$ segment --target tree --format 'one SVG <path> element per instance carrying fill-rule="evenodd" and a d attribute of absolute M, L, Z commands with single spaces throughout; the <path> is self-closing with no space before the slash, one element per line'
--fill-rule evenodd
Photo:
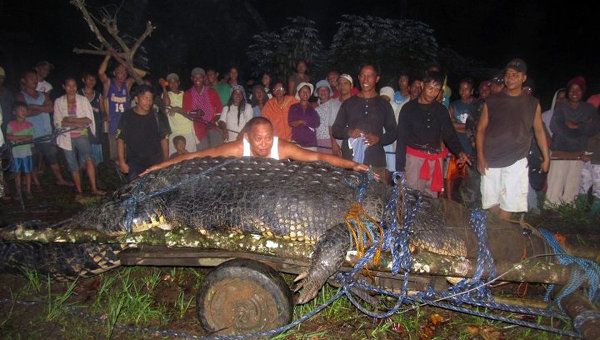
<path fill-rule="evenodd" d="M 303 60 L 307 61 L 313 70 L 317 70 L 323 65 L 323 46 L 319 36 L 319 32 L 314 21 L 302 17 L 288 18 L 289 24 L 281 28 L 279 32 L 266 32 L 252 36 L 252 41 L 248 48 L 247 56 L 253 68 L 253 75 L 257 76 L 262 72 L 268 72 L 280 79 L 286 79 L 292 74 L 296 60 Z"/>
<path fill-rule="evenodd" d="M 135 70 L 134 59 L 144 40 L 151 35 L 155 28 L 149 20 L 146 24 L 146 27 L 143 33 L 136 39 L 120 32 L 117 18 L 120 7 L 113 13 L 105 8 L 101 11 L 99 19 L 97 18 L 88 11 L 84 0 L 71 0 L 71 2 L 82 14 L 84 19 L 100 44 L 100 46 L 96 46 L 92 45 L 93 49 L 81 49 L 75 48 L 73 53 L 82 54 L 105 55 L 110 54 L 120 63 L 125 65 L 130 75 L 135 79 L 138 84 L 142 84 L 143 82 L 140 76 Z M 99 29 L 98 23 L 103 28 L 103 32 Z"/>
<path fill-rule="evenodd" d="M 379 67 L 382 72 L 390 78 L 394 77 L 401 71 L 410 71 L 423 70 L 428 64 L 437 61 L 438 45 L 432 28 L 425 23 L 415 20 L 404 19 L 400 20 L 370 16 L 342 15 L 338 29 L 334 36 L 328 52 L 328 65 L 347 72 L 357 71 L 359 66 L 364 63 L 372 63 Z M 384 81 L 389 82 L 389 78 Z"/>

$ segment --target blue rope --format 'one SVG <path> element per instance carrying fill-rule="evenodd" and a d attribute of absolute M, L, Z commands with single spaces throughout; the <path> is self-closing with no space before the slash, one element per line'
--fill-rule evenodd
<path fill-rule="evenodd" d="M 124 207 L 126 212 L 124 220 L 124 228 L 126 232 L 131 233 L 132 231 L 132 227 L 135 211 L 139 203 L 173 190 L 179 187 L 184 186 L 194 181 L 203 176 L 204 176 L 237 160 L 236 158 L 232 158 L 192 176 L 186 178 L 176 183 L 171 184 L 166 187 L 148 194 L 142 190 L 145 184 L 147 179 L 156 175 L 150 174 L 140 177 L 137 182 L 131 190 L 129 196 L 124 200 L 122 204 Z"/>
<path fill-rule="evenodd" d="M 372 244 L 349 272 L 336 274 L 336 278 L 341 284 L 341 288 L 332 297 L 309 313 L 290 323 L 272 330 L 243 335 L 207 337 L 213 339 L 243 339 L 259 337 L 271 337 L 289 330 L 310 319 L 342 296 L 346 296 L 351 303 L 364 314 L 376 318 L 386 318 L 392 315 L 409 311 L 413 307 L 400 311 L 401 306 L 409 303 L 427 305 L 494 320 L 574 337 L 580 336 L 577 332 L 563 330 L 517 319 L 497 315 L 461 306 L 465 304 L 480 308 L 500 310 L 513 313 L 565 318 L 564 314 L 559 314 L 549 309 L 530 308 L 496 303 L 493 299 L 489 286 L 496 275 L 494 261 L 487 242 L 486 215 L 483 210 L 476 210 L 471 213 L 469 225 L 478 237 L 478 247 L 476 267 L 472 278 L 463 280 L 445 291 L 434 291 L 432 287 L 411 297 L 408 296 L 409 273 L 412 265 L 412 255 L 409 249 L 409 233 L 423 202 L 419 194 L 414 202 L 410 202 L 404 172 L 395 172 L 392 177 L 395 183 L 391 197 L 385 207 L 380 226 L 385 230 L 381 250 L 390 252 L 392 259 L 391 273 L 395 275 L 402 272 L 402 284 L 399 294 L 357 280 L 356 276 L 373 258 L 379 246 L 379 234 L 375 231 L 376 225 L 369 221 L 363 221 L 373 240 Z M 556 298 L 557 302 L 563 297 L 574 291 L 587 279 L 590 283 L 589 298 L 594 299 L 596 295 L 600 273 L 600 267 L 591 261 L 567 255 L 550 233 L 542 229 L 542 233 L 563 265 L 577 264 L 585 275 L 573 269 L 571 281 Z M 127 213 L 124 223 L 127 230 L 130 231 L 135 208 L 142 201 L 169 191 L 207 174 L 233 161 L 233 159 L 206 170 L 192 178 L 187 178 L 166 188 L 147 194 L 141 190 L 146 178 L 141 178 L 132 191 L 132 195 L 124 201 Z M 385 311 L 380 313 L 368 310 L 352 295 L 353 288 L 396 299 L 394 305 Z M 358 185 L 346 181 L 356 192 L 356 198 L 359 203 L 363 202 L 369 182 L 373 180 L 373 171 L 362 175 Z M 586 314 L 575 320 L 574 325 L 576 329 L 585 321 L 598 316 L 597 312 Z M 402 220 L 399 224 L 396 211 L 400 195 L 402 195 Z"/>
<path fill-rule="evenodd" d="M 565 266 L 574 265 L 571 274 L 570 280 L 554 298 L 554 300 L 562 312 L 561 300 L 572 293 L 580 287 L 586 282 L 589 282 L 587 294 L 590 301 L 596 301 L 598 298 L 598 289 L 600 282 L 600 265 L 591 260 L 578 257 L 567 254 L 550 231 L 540 228 L 539 230 L 545 240 L 551 248 L 557 259 L 560 264 Z M 555 285 L 549 285 L 545 298 L 548 302 Z"/>

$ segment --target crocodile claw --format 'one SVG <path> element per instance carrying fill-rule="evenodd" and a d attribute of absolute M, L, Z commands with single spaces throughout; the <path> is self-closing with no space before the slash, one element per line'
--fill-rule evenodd
<path fill-rule="evenodd" d="M 293 282 L 295 283 L 307 277 L 309 273 L 307 272 L 309 271 L 305 271 L 305 272 L 300 273 L 294 280 Z"/>
<path fill-rule="evenodd" d="M 301 273 L 294 281 L 299 282 L 294 291 L 299 293 L 295 298 L 295 304 L 303 304 L 312 300 L 327 281 L 331 275 L 335 274 L 341 266 L 345 258 L 346 253 L 351 243 L 350 237 L 346 228 L 344 225 L 339 224 L 327 230 L 318 241 L 311 259 L 310 271 Z"/>

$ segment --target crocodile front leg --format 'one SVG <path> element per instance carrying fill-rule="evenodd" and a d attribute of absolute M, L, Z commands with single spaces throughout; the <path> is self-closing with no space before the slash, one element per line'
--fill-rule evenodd
<path fill-rule="evenodd" d="M 344 262 L 347 252 L 351 246 L 351 240 L 350 235 L 346 226 L 342 224 L 338 224 L 328 230 L 321 236 L 316 244 L 314 252 L 311 258 L 311 264 L 308 272 L 300 274 L 295 281 L 302 280 L 294 290 L 300 292 L 295 300 L 296 304 L 303 304 L 313 299 L 331 275 L 335 274 Z"/>

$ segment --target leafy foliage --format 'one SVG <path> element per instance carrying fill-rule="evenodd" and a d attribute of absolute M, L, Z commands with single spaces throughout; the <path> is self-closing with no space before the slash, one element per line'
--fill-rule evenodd
<path fill-rule="evenodd" d="M 328 59 L 329 65 L 344 71 L 357 71 L 360 64 L 367 63 L 373 63 L 380 68 L 382 74 L 396 75 L 401 71 L 423 70 L 427 65 L 437 59 L 438 45 L 433 29 L 425 23 L 416 20 L 404 19 L 392 19 L 370 16 L 342 15 L 337 32 L 334 36 L 328 52 Z"/>
<path fill-rule="evenodd" d="M 254 76 L 258 76 L 262 72 L 268 72 L 279 79 L 286 79 L 293 73 L 294 65 L 297 60 L 305 60 L 313 67 L 318 68 L 322 63 L 323 45 L 319 37 L 319 32 L 314 21 L 303 17 L 295 17 L 293 18 L 288 18 L 289 24 L 281 28 L 279 32 L 265 32 L 253 36 L 252 41 L 248 48 L 247 55 L 253 70 Z"/>

